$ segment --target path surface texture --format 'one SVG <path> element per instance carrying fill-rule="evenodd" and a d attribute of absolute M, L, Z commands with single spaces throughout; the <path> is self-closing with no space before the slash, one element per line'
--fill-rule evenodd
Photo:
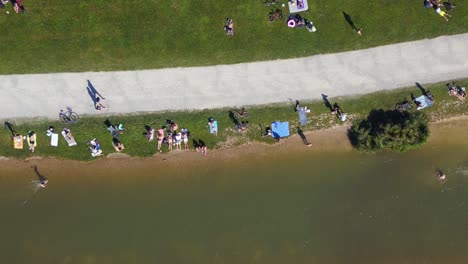
<path fill-rule="evenodd" d="M 304 100 L 309 99 L 320 99 L 322 92 L 331 97 L 345 95 L 359 94 L 414 85 L 415 82 L 428 83 L 468 77 L 468 34 L 457 35 L 391 45 L 362 50 L 293 59 L 203 67 L 173 68 L 154 70 L 131 71 L 35 74 L 17 75 L 0 75 L 0 119 L 23 117 L 43 117 L 58 118 L 58 111 L 70 105 L 77 114 L 102 114 L 96 110 L 87 88 L 89 79 L 96 91 L 106 98 L 102 101 L 105 106 L 104 113 L 123 113 L 143 111 L 198 109 L 271 103 L 276 102 L 287 102 L 289 98 Z"/>

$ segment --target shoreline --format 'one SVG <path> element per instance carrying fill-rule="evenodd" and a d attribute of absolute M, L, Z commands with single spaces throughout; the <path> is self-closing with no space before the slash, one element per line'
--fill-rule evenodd
<path fill-rule="evenodd" d="M 122 153 L 111 153 L 101 158 L 89 161 L 51 157 L 34 156 L 25 159 L 0 156 L 0 164 L 4 165 L 24 163 L 36 164 L 39 163 L 51 163 L 62 162 L 82 164 L 118 163 L 121 161 L 154 162 L 156 164 L 176 164 L 182 161 L 190 163 L 191 161 L 206 162 L 210 162 L 218 160 L 235 159 L 240 159 L 245 156 L 260 155 L 267 152 L 274 151 L 284 154 L 292 151 L 304 153 L 311 152 L 349 152 L 354 150 L 347 137 L 348 124 L 338 125 L 328 128 L 303 132 L 305 136 L 313 145 L 309 147 L 304 144 L 299 135 L 295 134 L 279 142 L 273 144 L 269 144 L 262 142 L 247 142 L 249 143 L 233 146 L 228 146 L 217 149 L 209 149 L 206 157 L 192 149 L 188 151 L 181 150 L 162 153 L 158 153 L 150 157 L 137 157 Z M 433 137 L 432 132 L 435 128 L 441 129 L 441 125 L 453 124 L 456 125 L 461 122 L 468 121 L 468 115 L 461 115 L 430 122 L 429 125 L 431 132 L 431 136 L 429 140 Z"/>

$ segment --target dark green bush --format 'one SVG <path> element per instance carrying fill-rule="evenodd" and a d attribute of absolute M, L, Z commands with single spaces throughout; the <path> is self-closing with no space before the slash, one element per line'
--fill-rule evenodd
<path fill-rule="evenodd" d="M 353 146 L 360 150 L 371 151 L 382 149 L 390 149 L 396 151 L 407 151 L 418 147 L 427 141 L 429 134 L 428 123 L 428 119 L 425 113 L 421 112 L 402 112 L 394 110 L 380 110 L 372 110 L 366 119 L 354 121 L 348 133 L 348 135 Z"/>

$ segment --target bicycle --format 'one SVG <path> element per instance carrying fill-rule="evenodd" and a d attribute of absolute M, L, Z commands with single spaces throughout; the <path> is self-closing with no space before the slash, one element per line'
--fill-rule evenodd
<path fill-rule="evenodd" d="M 283 19 L 283 17 L 282 10 L 278 9 L 274 10 L 276 11 L 271 11 L 268 15 L 268 21 L 272 22 L 276 20 L 277 19 L 282 21 Z"/>
<path fill-rule="evenodd" d="M 247 110 L 243 107 L 241 108 L 235 108 L 230 110 L 235 114 L 233 115 L 237 118 L 248 118 L 249 116 L 249 114 Z"/>
<path fill-rule="evenodd" d="M 59 116 L 60 120 L 66 124 L 72 124 L 76 122 L 80 119 L 78 115 L 74 112 L 72 111 L 71 107 L 67 107 L 67 111 L 65 111 L 61 109 L 59 113 Z"/>
<path fill-rule="evenodd" d="M 396 104 L 395 106 L 395 110 L 402 112 L 404 111 L 408 111 L 412 109 L 413 105 L 412 103 L 407 100 L 405 100 L 401 102 Z"/>

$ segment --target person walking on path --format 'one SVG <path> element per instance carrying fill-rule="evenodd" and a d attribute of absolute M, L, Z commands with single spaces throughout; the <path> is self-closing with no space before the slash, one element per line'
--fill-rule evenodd
<path fill-rule="evenodd" d="M 105 99 L 95 88 L 92 83 L 88 80 L 87 81 L 88 84 L 87 89 L 88 93 L 93 101 L 95 109 L 99 111 L 106 107 L 100 101 Z"/>

